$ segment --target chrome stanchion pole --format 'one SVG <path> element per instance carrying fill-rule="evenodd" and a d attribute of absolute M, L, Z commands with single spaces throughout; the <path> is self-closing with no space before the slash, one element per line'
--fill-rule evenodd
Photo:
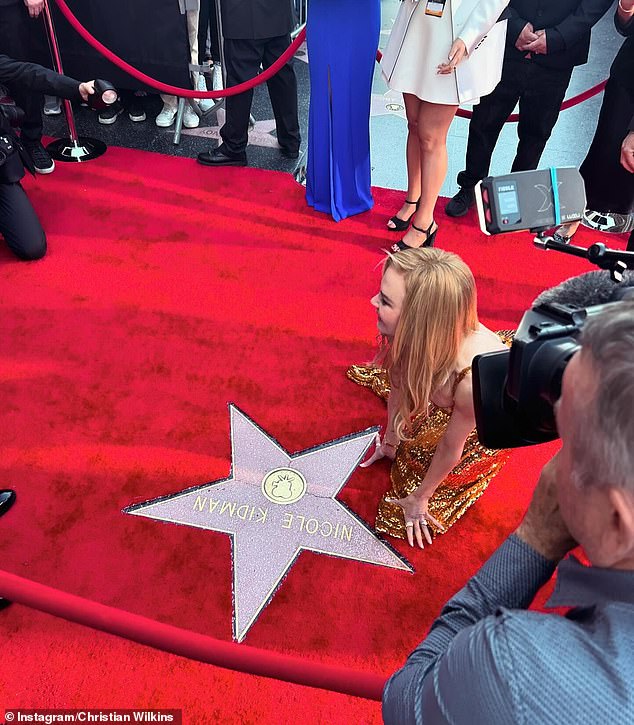
<path fill-rule="evenodd" d="M 216 25 L 219 44 L 219 50 L 221 62 L 221 68 L 223 84 L 223 88 L 226 88 L 226 65 L 224 51 L 224 40 L 220 0 L 215 0 Z"/>
<path fill-rule="evenodd" d="M 78 137 L 71 102 L 64 98 L 64 105 L 69 134 L 69 138 L 62 138 L 52 142 L 47 146 L 47 150 L 55 160 L 71 162 L 81 162 L 91 160 L 104 154 L 107 149 L 106 144 L 99 140 L 85 137 Z M 57 72 L 63 75 L 63 68 L 56 34 L 48 0 L 45 0 L 43 13 L 53 60 Z"/>

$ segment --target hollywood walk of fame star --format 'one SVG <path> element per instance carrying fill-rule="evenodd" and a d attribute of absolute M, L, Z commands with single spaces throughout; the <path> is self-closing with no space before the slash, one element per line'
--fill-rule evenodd
<path fill-rule="evenodd" d="M 399 555 L 343 504 L 335 498 L 375 438 L 376 429 L 370 429 L 291 455 L 234 405 L 230 404 L 232 463 L 228 478 L 127 507 L 125 513 L 230 534 L 232 541 L 234 615 L 233 632 L 236 640 L 241 641 L 282 582 L 301 551 L 306 550 L 407 571 L 414 571 Z"/>
<path fill-rule="evenodd" d="M 253 127 L 249 128 L 248 137 L 248 144 L 253 145 L 270 148 L 280 148 L 275 133 L 275 119 L 264 119 L 266 120 L 256 121 Z M 217 113 L 217 124 L 210 126 L 202 126 L 191 129 L 182 128 L 182 134 L 213 139 L 221 141 L 220 132 L 220 128 L 224 125 L 226 113 L 224 109 L 220 109 Z"/>

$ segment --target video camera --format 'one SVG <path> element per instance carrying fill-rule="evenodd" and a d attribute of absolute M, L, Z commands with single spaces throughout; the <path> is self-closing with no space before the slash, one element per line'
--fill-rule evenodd
<path fill-rule="evenodd" d="M 495 449 L 531 445 L 558 438 L 553 407 L 560 395 L 562 378 L 566 365 L 580 346 L 578 340 L 585 321 L 624 298 L 634 298 L 634 275 L 625 271 L 634 268 L 634 253 L 607 249 L 601 242 L 588 248 L 577 247 L 560 238 L 546 236 L 545 231 L 560 224 L 581 219 L 585 206 L 585 194 L 582 177 L 575 168 L 562 168 L 514 173 L 505 176 L 485 178 L 477 187 L 476 198 L 481 229 L 487 234 L 526 230 L 536 233 L 535 244 L 544 249 L 551 249 L 587 258 L 605 271 L 595 271 L 571 279 L 541 295 L 534 306 L 523 315 L 510 349 L 476 356 L 473 362 L 473 390 L 477 432 L 480 442 L 486 447 Z"/>

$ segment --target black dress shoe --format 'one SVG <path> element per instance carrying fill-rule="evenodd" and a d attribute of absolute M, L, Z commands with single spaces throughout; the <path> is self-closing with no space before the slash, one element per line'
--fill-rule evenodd
<path fill-rule="evenodd" d="M 199 153 L 197 157 L 198 163 L 209 166 L 247 166 L 247 159 L 246 152 L 235 156 L 225 153 L 221 145 L 217 148 L 204 152 Z"/>
<path fill-rule="evenodd" d="M 15 501 L 16 495 L 13 490 L 2 490 L 0 493 L 0 516 L 6 513 L 11 507 Z"/>
<path fill-rule="evenodd" d="M 456 218 L 466 215 L 475 202 L 475 196 L 473 187 L 461 187 L 456 195 L 449 200 L 445 208 L 445 212 L 448 216 Z"/>

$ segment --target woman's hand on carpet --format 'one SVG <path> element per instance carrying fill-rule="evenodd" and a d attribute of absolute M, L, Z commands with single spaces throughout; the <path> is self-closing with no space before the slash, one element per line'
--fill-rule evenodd
<path fill-rule="evenodd" d="M 428 512 L 428 498 L 418 495 L 414 492 L 408 496 L 400 499 L 390 498 L 386 499 L 387 502 L 400 506 L 403 510 L 404 515 L 407 539 L 411 547 L 414 546 L 414 538 L 420 548 L 424 548 L 423 537 L 430 546 L 432 542 L 431 534 L 429 530 L 429 523 L 432 523 L 440 532 L 445 532 L 445 527 Z"/>
<path fill-rule="evenodd" d="M 462 39 L 458 38 L 453 43 L 449 52 L 447 62 L 439 64 L 437 68 L 437 74 L 449 74 L 453 72 L 458 64 L 465 58 L 467 54 L 466 45 Z"/>
<path fill-rule="evenodd" d="M 381 440 L 379 433 L 376 433 L 374 444 L 375 444 L 375 449 L 371 456 L 362 463 L 361 462 L 360 467 L 365 468 L 384 457 L 394 460 L 397 446 Z"/>

